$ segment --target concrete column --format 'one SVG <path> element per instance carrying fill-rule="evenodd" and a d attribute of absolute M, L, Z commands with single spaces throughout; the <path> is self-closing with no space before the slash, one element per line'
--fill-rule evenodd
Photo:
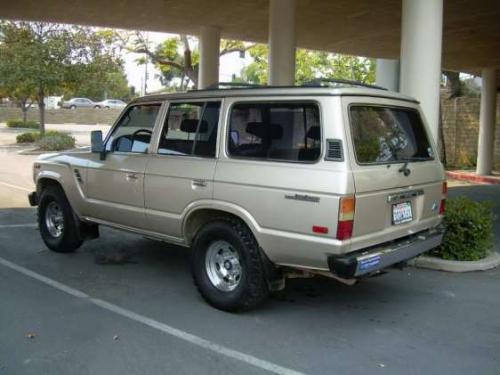
<path fill-rule="evenodd" d="M 402 0 L 401 54 L 400 91 L 419 100 L 435 142 L 437 143 L 438 137 L 441 66 L 443 15 L 443 0 Z"/>
<path fill-rule="evenodd" d="M 219 64 L 220 42 L 220 30 L 215 27 L 207 27 L 205 26 L 200 29 L 199 42 L 200 59 L 198 77 L 198 89 L 204 89 L 211 85 L 218 83 L 219 79 Z"/>
<path fill-rule="evenodd" d="M 497 96 L 496 79 L 496 74 L 495 69 L 491 68 L 482 70 L 481 98 L 480 109 L 480 124 L 479 131 L 478 152 L 476 173 L 479 175 L 487 175 L 491 174 L 494 164 L 495 127 L 496 123 L 496 100 Z"/>
<path fill-rule="evenodd" d="M 396 92 L 399 91 L 399 60 L 385 59 L 377 59 L 376 64 L 376 84 L 380 86 Z"/>
<path fill-rule="evenodd" d="M 296 0 L 270 0 L 269 19 L 269 78 L 268 80 L 270 85 L 294 85 L 295 81 L 295 60 L 296 38 Z"/>

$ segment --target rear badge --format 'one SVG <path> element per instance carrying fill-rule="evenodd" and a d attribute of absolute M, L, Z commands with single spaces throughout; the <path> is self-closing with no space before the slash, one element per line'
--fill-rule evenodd
<path fill-rule="evenodd" d="M 438 208 L 438 204 L 435 200 L 432 206 L 432 211 L 436 211 Z"/>
<path fill-rule="evenodd" d="M 359 262 L 359 270 L 362 271 L 367 270 L 376 266 L 379 264 L 381 259 L 380 256 L 372 256 L 374 257 L 366 258 L 364 259 Z"/>

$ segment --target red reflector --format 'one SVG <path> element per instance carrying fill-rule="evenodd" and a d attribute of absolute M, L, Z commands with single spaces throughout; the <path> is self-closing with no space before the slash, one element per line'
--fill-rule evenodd
<path fill-rule="evenodd" d="M 346 221 L 340 221 L 338 222 L 337 233 L 337 239 L 342 240 L 350 239 L 352 237 L 353 227 L 353 222 L 352 220 L 348 220 Z"/>
<path fill-rule="evenodd" d="M 445 214 L 445 202 L 447 202 L 443 199 L 440 204 L 439 213 L 441 215 Z"/>
<path fill-rule="evenodd" d="M 312 231 L 315 233 L 324 234 L 328 234 L 329 230 L 327 227 L 320 226 L 316 226 L 316 225 L 312 227 Z"/>

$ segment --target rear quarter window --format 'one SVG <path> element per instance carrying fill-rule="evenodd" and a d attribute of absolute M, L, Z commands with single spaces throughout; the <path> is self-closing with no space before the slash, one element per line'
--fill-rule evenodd
<path fill-rule="evenodd" d="M 410 108 L 380 106 L 358 105 L 350 105 L 349 113 L 352 137 L 356 159 L 359 164 L 380 164 L 410 161 L 419 161 L 432 160 L 434 156 L 423 122 L 418 111 Z"/>
<path fill-rule="evenodd" d="M 317 104 L 309 102 L 253 102 L 251 103 L 238 103 L 233 106 L 230 113 L 228 141 L 228 152 L 231 157 L 267 160 L 272 161 L 303 162 L 313 162 L 319 159 L 321 152 L 321 134 L 319 108 Z"/>

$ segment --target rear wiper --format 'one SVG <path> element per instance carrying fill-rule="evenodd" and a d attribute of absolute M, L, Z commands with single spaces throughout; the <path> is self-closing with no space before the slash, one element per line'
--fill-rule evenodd
<path fill-rule="evenodd" d="M 406 161 L 402 167 L 398 170 L 398 172 L 403 173 L 406 177 L 410 175 L 411 171 L 408 167 L 408 161 Z"/>

